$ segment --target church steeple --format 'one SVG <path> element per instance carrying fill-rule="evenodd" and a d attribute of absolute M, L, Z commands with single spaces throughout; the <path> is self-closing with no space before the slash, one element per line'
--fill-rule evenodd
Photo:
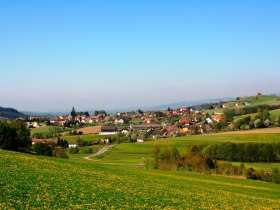
<path fill-rule="evenodd" d="M 74 106 L 73 107 L 71 113 L 71 117 L 74 118 L 77 116 L 76 113 Z"/>

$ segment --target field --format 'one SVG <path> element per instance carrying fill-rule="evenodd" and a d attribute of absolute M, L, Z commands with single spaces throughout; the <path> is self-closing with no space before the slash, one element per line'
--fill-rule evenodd
<path fill-rule="evenodd" d="M 233 131 L 223 132 L 215 134 L 213 135 L 224 135 L 241 134 L 280 134 L 280 127 L 277 127 L 273 128 L 267 128 L 255 129 L 249 130 Z"/>
<path fill-rule="evenodd" d="M 66 152 L 70 159 L 76 160 L 78 160 L 76 159 L 81 160 L 85 157 L 97 152 L 104 147 L 106 146 L 102 145 L 93 145 L 95 146 L 91 146 L 79 147 L 79 151 L 78 154 L 73 154 L 69 153 L 70 148 L 67 149 Z M 93 152 L 89 152 L 89 149 L 93 150 L 91 151 Z"/>
<path fill-rule="evenodd" d="M 243 163 L 246 168 L 250 168 L 251 167 L 257 170 L 271 171 L 275 168 L 276 168 L 280 169 L 280 163 Z M 232 162 L 233 165 L 240 166 L 241 162 Z"/>
<path fill-rule="evenodd" d="M 39 133 L 43 135 L 43 136 L 46 135 L 54 135 L 62 132 L 65 131 L 70 130 L 63 127 L 57 126 L 42 126 L 44 127 L 40 127 L 32 129 L 31 130 L 31 136 L 35 134 L 39 134 Z"/>
<path fill-rule="evenodd" d="M 77 129 L 77 132 L 82 132 L 84 134 L 96 134 L 100 132 L 101 130 L 101 126 L 90 126 L 88 127 Z"/>
<path fill-rule="evenodd" d="M 263 105 L 279 105 L 280 103 L 280 97 L 278 96 L 261 95 L 259 96 L 255 96 L 242 98 L 241 100 L 237 101 L 233 101 L 226 103 L 229 104 L 231 108 L 235 108 L 236 109 L 244 107 L 243 105 L 238 107 L 235 106 L 236 102 L 238 102 L 242 104 L 246 101 L 250 101 L 252 104 L 252 106 Z M 211 113 L 217 112 L 218 113 L 222 113 L 224 109 L 218 109 L 214 110 L 205 110 L 206 112 Z M 236 119 L 241 118 L 241 116 L 237 117 L 236 118 Z M 252 115 L 253 117 L 253 114 Z"/>
<path fill-rule="evenodd" d="M 280 118 L 280 109 L 275 109 L 277 110 L 271 110 L 269 111 L 271 120 L 274 121 Z M 253 118 L 254 116 L 255 118 L 256 113 L 253 113 L 251 114 L 242 115 L 238 116 L 234 116 L 235 121 L 236 120 L 240 120 L 241 119 L 249 116 Z"/>
<path fill-rule="evenodd" d="M 280 203 L 280 188 L 278 184 L 249 180 L 239 177 L 230 177 L 200 174 L 178 171 L 148 170 L 143 167 L 144 159 L 151 157 L 151 151 L 157 144 L 162 149 L 176 147 L 182 153 L 192 144 L 227 142 L 280 142 L 280 133 L 257 133 L 237 134 L 221 133 L 208 135 L 189 136 L 163 139 L 141 143 L 133 143 L 117 144 L 102 155 L 85 161 L 84 157 L 90 155 L 87 150 L 92 147 L 94 153 L 105 146 L 101 145 L 90 147 L 81 147 L 78 154 L 68 154 L 70 159 L 63 159 L 51 158 L 0 150 L 0 209 L 105 209 L 233 209 L 279 209 Z M 251 167 L 268 171 L 275 167 L 280 167 L 279 163 L 268 164 L 264 163 L 245 163 L 245 167 Z M 92 135 L 81 135 L 85 138 L 92 138 Z M 234 165 L 241 165 L 237 161 Z"/>
<path fill-rule="evenodd" d="M 94 161 L 101 161 L 102 163 L 122 165 L 132 165 L 139 166 L 143 165 L 143 160 L 150 157 L 152 149 L 157 145 L 162 149 L 176 147 L 181 152 L 185 152 L 188 146 L 192 144 L 203 144 L 227 142 L 233 142 L 237 143 L 248 142 L 280 142 L 280 133 L 264 134 L 226 134 L 220 134 L 188 136 L 173 138 L 162 139 L 154 141 L 149 141 L 142 143 L 136 143 L 132 144 L 130 143 L 120 144 L 116 145 L 103 155 L 93 158 Z"/>
<path fill-rule="evenodd" d="M 237 102 L 240 102 L 242 104 L 247 101 L 249 101 L 251 102 L 253 106 L 266 104 L 271 105 L 273 105 L 280 104 L 280 97 L 276 96 L 264 95 L 258 95 L 260 96 L 255 96 L 242 98 L 242 99 Z M 227 103 L 230 104 L 232 106 L 234 106 L 236 101 L 235 101 Z"/>
<path fill-rule="evenodd" d="M 272 110 L 268 113 L 270 113 L 271 120 L 275 120 L 280 118 L 280 109 L 276 109 L 278 110 Z"/>
<path fill-rule="evenodd" d="M 78 135 L 66 136 L 62 136 L 61 138 L 70 142 L 77 142 L 77 141 L 79 138 L 84 141 L 87 141 L 92 140 L 96 142 L 97 142 L 101 139 L 105 137 L 103 136 L 101 136 L 97 134 L 86 134 L 84 135 Z"/>
<path fill-rule="evenodd" d="M 242 179 L 218 176 L 213 176 L 180 172 L 147 170 L 135 168 L 94 164 L 91 162 L 74 162 L 70 160 L 43 157 L 0 150 L 0 184 L 1 188 L 0 195 L 0 209 L 57 209 L 61 208 L 70 209 L 115 209 L 119 208 L 132 209 L 236 209 L 278 209 L 280 205 L 280 187 L 276 184 L 255 181 Z"/>

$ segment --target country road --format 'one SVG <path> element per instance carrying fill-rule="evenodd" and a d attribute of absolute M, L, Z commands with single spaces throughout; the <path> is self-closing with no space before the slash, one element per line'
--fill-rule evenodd
<path fill-rule="evenodd" d="M 106 151 L 116 145 L 109 145 L 111 146 L 107 146 L 98 151 L 98 152 L 85 157 L 83 158 L 86 159 L 90 159 L 91 157 L 95 157 L 100 155 L 106 152 Z"/>

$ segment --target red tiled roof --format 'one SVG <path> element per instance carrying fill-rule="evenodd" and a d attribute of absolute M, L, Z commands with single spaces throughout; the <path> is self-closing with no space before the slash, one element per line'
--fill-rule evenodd
<path fill-rule="evenodd" d="M 41 139 L 33 138 L 32 141 L 32 143 L 45 143 L 48 142 L 44 139 Z"/>
<path fill-rule="evenodd" d="M 181 118 L 179 122 L 185 124 L 189 124 L 191 121 L 191 119 L 187 119 L 183 118 L 182 119 Z"/>
<path fill-rule="evenodd" d="M 152 118 L 146 118 L 144 121 L 145 123 L 152 120 Z"/>
<path fill-rule="evenodd" d="M 213 119 L 222 120 L 222 115 L 213 115 L 212 117 Z"/>

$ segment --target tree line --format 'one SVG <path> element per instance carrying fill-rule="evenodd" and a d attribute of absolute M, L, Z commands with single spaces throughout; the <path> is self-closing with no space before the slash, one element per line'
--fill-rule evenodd
<path fill-rule="evenodd" d="M 32 142 L 30 136 L 30 130 L 26 128 L 24 121 L 16 120 L 11 122 L 5 121 L 0 121 L 0 148 L 15 151 L 27 151 L 30 149 Z"/>
<path fill-rule="evenodd" d="M 273 126 L 279 126 L 280 124 L 280 115 L 277 120 L 271 121 L 269 110 L 270 110 L 270 106 L 266 105 L 262 105 L 262 106 L 253 107 L 249 107 L 241 108 L 251 110 L 254 115 L 252 116 L 247 116 L 243 118 L 234 120 L 234 116 L 238 116 L 239 114 L 237 113 L 242 109 L 225 109 L 223 112 L 222 119 L 220 122 L 214 124 L 214 130 L 217 131 L 226 131 L 243 130 L 247 130 L 257 128 L 265 128 Z"/>
<path fill-rule="evenodd" d="M 280 143 L 254 143 L 248 142 L 250 143 L 229 143 L 213 144 L 209 145 L 203 149 L 203 155 L 212 159 L 229 161 L 242 162 L 266 162 L 270 163 L 275 162 L 280 162 Z"/>
<path fill-rule="evenodd" d="M 263 180 L 263 181 L 279 183 L 280 185 L 280 173 L 278 169 L 275 169 L 271 172 L 265 172 L 261 170 L 256 170 L 252 168 L 246 169 L 243 163 L 240 164 L 240 166 L 233 165 L 232 163 L 220 161 L 209 156 L 205 154 L 205 149 L 208 145 L 204 145 L 191 145 L 185 153 L 180 153 L 177 148 L 167 149 L 161 151 L 159 147 L 157 146 L 153 148 L 151 156 L 152 156 L 152 159 L 145 159 L 145 167 L 148 169 L 175 170 L 195 172 L 199 173 L 212 174 L 216 174 L 236 176 L 243 176 L 248 179 Z"/>
<path fill-rule="evenodd" d="M 235 116 L 245 115 L 248 114 L 257 113 L 259 109 L 264 109 L 271 110 L 280 109 L 280 105 L 259 105 L 257 106 L 251 106 L 240 108 L 238 108 L 234 109 L 235 113 Z"/>
<path fill-rule="evenodd" d="M 20 120 L 15 120 L 13 121 L 0 121 L 0 148 L 2 149 L 20 152 L 24 152 L 41 155 L 58 157 L 63 158 L 67 158 L 65 150 L 68 146 L 68 142 L 64 140 L 58 139 L 58 141 L 54 143 L 55 142 L 39 143 L 35 143 L 32 147 L 32 141 L 30 137 L 30 129 L 27 128 L 25 122 Z"/>

